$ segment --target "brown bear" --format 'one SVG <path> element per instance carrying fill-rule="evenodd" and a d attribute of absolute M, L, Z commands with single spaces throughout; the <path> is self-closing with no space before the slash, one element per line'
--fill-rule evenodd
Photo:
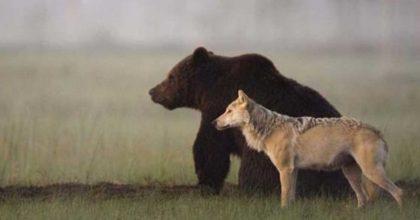
<path fill-rule="evenodd" d="M 265 155 L 249 149 L 241 133 L 236 129 L 229 129 L 225 131 L 217 131 L 211 123 L 218 115 L 222 114 L 229 103 L 236 98 L 238 89 L 242 89 L 252 98 L 266 107 L 277 112 L 291 116 L 336 117 L 341 115 L 326 99 L 314 90 L 282 75 L 269 59 L 257 54 L 248 54 L 232 57 L 228 57 L 216 55 L 202 47 L 198 47 L 193 53 L 182 60 L 172 68 L 166 79 L 149 91 L 152 100 L 171 110 L 176 108 L 183 107 L 198 109 L 201 113 L 201 124 L 193 146 L 193 151 L 196 175 L 198 176 L 198 184 L 208 192 L 216 193 L 220 191 L 229 170 L 231 153 L 241 158 L 239 174 L 239 188 L 247 193 L 262 192 L 268 193 L 279 189 L 279 179 L 278 172 Z M 347 192 L 349 188 L 348 184 L 341 172 L 327 172 L 303 170 L 299 172 L 297 190 L 298 194 L 310 194 L 320 192 L 336 193 Z"/>

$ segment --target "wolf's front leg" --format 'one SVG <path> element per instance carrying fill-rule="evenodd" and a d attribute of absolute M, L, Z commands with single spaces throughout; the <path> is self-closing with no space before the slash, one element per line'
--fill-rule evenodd
<path fill-rule="evenodd" d="M 291 203 L 295 201 L 296 199 L 296 189 L 297 183 L 298 169 L 293 169 L 291 181 L 291 186 L 290 199 Z"/>
<path fill-rule="evenodd" d="M 290 205 L 291 202 L 295 199 L 295 195 L 294 195 L 296 180 L 295 176 L 294 176 L 296 172 L 294 168 L 280 168 L 279 170 L 280 174 L 281 188 L 281 207 L 284 208 Z"/>

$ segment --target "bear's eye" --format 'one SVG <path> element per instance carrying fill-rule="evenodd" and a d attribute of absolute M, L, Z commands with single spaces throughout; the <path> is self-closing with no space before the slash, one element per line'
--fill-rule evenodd
<path fill-rule="evenodd" d="M 228 108 L 227 113 L 231 113 L 231 109 L 229 109 Z"/>
<path fill-rule="evenodd" d="M 169 83 L 175 83 L 176 79 L 175 81 L 175 76 L 169 75 L 168 79 Z"/>

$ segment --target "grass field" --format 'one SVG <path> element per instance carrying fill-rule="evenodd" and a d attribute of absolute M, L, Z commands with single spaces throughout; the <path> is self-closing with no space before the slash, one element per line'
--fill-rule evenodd
<path fill-rule="evenodd" d="M 232 219 L 301 219 L 305 218 L 324 219 L 414 219 L 420 217 L 420 191 L 416 188 L 409 190 L 404 208 L 400 211 L 393 202 L 385 197 L 363 210 L 357 210 L 355 198 L 333 198 L 321 197 L 300 199 L 295 206 L 288 210 L 280 210 L 277 195 L 266 198 L 250 198 L 238 193 L 233 185 L 227 187 L 221 196 L 203 197 L 194 189 L 166 191 L 161 189 L 196 184 L 196 178 L 194 173 L 191 148 L 199 122 L 199 113 L 188 109 L 169 111 L 151 102 L 147 93 L 148 89 L 163 79 L 168 70 L 186 54 L 146 54 L 123 52 L 114 53 L 60 52 L 43 53 L 0 53 L 0 186 L 0 219 L 183 219 L 187 218 Z M 407 57 L 397 58 L 381 55 L 292 55 L 270 54 L 271 58 L 282 73 L 318 90 L 345 115 L 359 118 L 381 129 L 390 146 L 390 157 L 387 165 L 389 175 L 392 179 L 414 182 L 420 178 L 420 68 L 419 57 Z M 112 183 L 117 188 L 122 184 L 129 184 L 136 190 L 116 195 L 91 188 L 73 193 L 28 194 L 24 192 L 8 193 L 8 186 L 46 186 L 51 184 L 68 182 L 82 184 Z M 232 156 L 232 167 L 227 182 L 233 184 L 237 182 L 238 159 Z"/>

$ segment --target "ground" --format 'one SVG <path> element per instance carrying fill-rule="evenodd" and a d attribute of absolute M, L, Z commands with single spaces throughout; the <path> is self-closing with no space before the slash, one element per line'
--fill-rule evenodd
<path fill-rule="evenodd" d="M 241 195 L 236 191 L 238 159 L 232 156 L 233 166 L 221 196 L 202 197 L 193 186 L 196 182 L 191 152 L 191 147 L 199 121 L 199 114 L 191 110 L 168 111 L 150 102 L 147 90 L 161 80 L 182 54 L 145 54 L 129 52 L 107 53 L 65 52 L 35 53 L 3 53 L 0 59 L 0 219 L 55 219 L 65 217 L 72 219 L 137 219 L 179 219 L 203 217 L 221 219 L 289 218 L 299 219 L 309 217 L 316 219 L 393 219 L 398 218 L 413 219 L 420 215 L 420 159 L 420 138 L 418 134 L 420 127 L 420 65 L 417 57 L 394 58 L 376 54 L 336 55 L 332 56 L 320 55 L 266 54 L 275 64 L 282 73 L 316 89 L 345 115 L 361 119 L 381 129 L 390 146 L 390 154 L 386 172 L 406 191 L 405 207 L 400 211 L 391 199 L 385 196 L 375 203 L 362 210 L 357 210 L 355 197 L 333 199 L 324 196 L 300 199 L 290 210 L 280 210 L 277 194 L 267 198 L 252 198 Z"/>
<path fill-rule="evenodd" d="M 288 210 L 282 210 L 279 206 L 279 201 L 277 196 L 259 198 L 240 195 L 235 185 L 228 184 L 220 196 L 213 196 L 203 197 L 196 187 L 184 185 L 171 186 L 161 185 L 150 185 L 146 186 L 105 183 L 99 183 L 95 185 L 75 184 L 57 184 L 40 187 L 27 187 L 11 186 L 0 189 L 0 214 L 3 219 L 90 219 L 94 218 L 101 219 L 232 219 L 305 219 L 309 218 L 314 219 L 417 219 L 420 213 L 420 185 L 418 181 L 398 182 L 397 184 L 405 189 L 407 194 L 404 208 L 400 210 L 391 198 L 384 196 L 373 204 L 369 205 L 363 209 L 356 209 L 356 198 L 340 198 L 318 197 L 299 199 L 296 204 Z"/>

